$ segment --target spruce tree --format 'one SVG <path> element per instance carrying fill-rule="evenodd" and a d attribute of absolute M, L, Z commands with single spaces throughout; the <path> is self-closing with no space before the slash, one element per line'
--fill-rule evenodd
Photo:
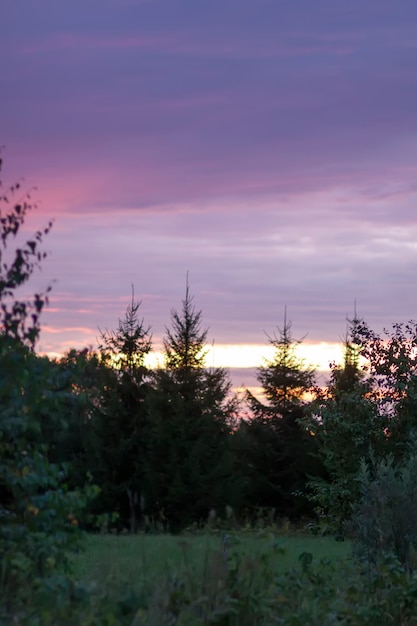
<path fill-rule="evenodd" d="M 101 396 L 96 403 L 89 429 L 90 454 L 94 479 L 102 488 L 100 509 L 117 514 L 121 526 L 129 528 L 130 532 L 135 533 L 146 506 L 146 469 L 148 420 L 147 399 L 149 391 L 149 373 L 145 365 L 145 358 L 151 349 L 150 329 L 139 316 L 140 302 L 135 301 L 132 288 L 132 299 L 126 310 L 124 319 L 120 320 L 117 331 L 102 331 L 99 347 L 100 360 Z"/>
<path fill-rule="evenodd" d="M 128 376 L 132 379 L 139 381 L 146 376 L 145 359 L 146 355 L 151 351 L 152 343 L 150 332 L 150 327 L 145 327 L 144 320 L 139 318 L 140 301 L 135 301 L 134 296 L 134 289 L 132 285 L 132 299 L 126 310 L 124 319 L 119 319 L 117 331 L 112 330 L 100 331 L 100 339 L 99 350 L 102 360 L 109 364 L 123 376 Z"/>
<path fill-rule="evenodd" d="M 265 360 L 265 364 L 257 369 L 257 378 L 262 388 L 267 404 L 263 403 L 256 399 L 251 393 L 247 391 L 247 399 L 252 410 L 257 417 L 285 417 L 291 412 L 302 407 L 305 402 L 305 393 L 312 389 L 315 378 L 315 370 L 307 367 L 304 362 L 297 354 L 297 350 L 302 341 L 294 339 L 291 332 L 291 322 L 287 318 L 285 308 L 284 323 L 282 330 L 279 326 L 272 336 L 267 335 L 269 344 L 273 346 L 275 350 L 272 360 Z"/>
<path fill-rule="evenodd" d="M 220 509 L 229 503 L 230 456 L 228 450 L 230 423 L 235 407 L 234 402 L 230 397 L 230 382 L 228 372 L 218 368 L 210 370 L 205 367 L 207 329 L 202 328 L 202 311 L 195 308 L 189 289 L 187 276 L 186 292 L 180 312 L 173 308 L 171 312 L 171 328 L 167 328 L 164 341 L 165 365 L 154 373 L 155 387 L 152 398 L 150 415 L 153 435 L 150 450 L 151 457 L 150 478 L 153 488 L 153 514 L 163 519 L 171 530 L 177 530 L 206 518 L 211 508 Z"/>
<path fill-rule="evenodd" d="M 240 463 L 240 472 L 247 490 L 246 497 L 252 506 L 275 508 L 279 516 L 297 517 L 309 509 L 306 498 L 295 498 L 294 493 L 304 490 L 308 473 L 315 473 L 317 465 L 311 455 L 314 444 L 311 437 L 304 427 L 300 425 L 306 403 L 305 395 L 313 386 L 315 374 L 314 370 L 305 366 L 304 362 L 296 353 L 301 341 L 293 338 L 291 331 L 291 323 L 287 319 L 285 310 L 283 329 L 278 328 L 278 332 L 267 338 L 275 350 L 274 356 L 258 369 L 257 378 L 262 387 L 266 402 L 255 397 L 249 390 L 245 393 L 250 412 L 249 419 L 242 423 L 238 434 L 246 443 L 245 463 Z"/>

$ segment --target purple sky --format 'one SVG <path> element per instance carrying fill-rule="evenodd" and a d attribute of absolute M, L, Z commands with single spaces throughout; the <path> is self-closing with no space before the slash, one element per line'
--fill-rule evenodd
<path fill-rule="evenodd" d="M 146 322 L 152 325 L 155 343 L 161 340 L 171 307 L 181 306 L 187 269 L 197 308 L 202 308 L 210 339 L 219 344 L 262 344 L 282 321 L 285 304 L 296 336 L 308 335 L 305 342 L 339 341 L 356 298 L 358 312 L 375 328 L 417 317 L 417 2 L 413 0 L 80 0 L 15 0 L 3 4 L 0 13 L 0 144 L 4 145 L 4 180 L 10 183 L 23 176 L 27 187 L 36 186 L 39 209 L 28 226 L 34 228 L 53 216 L 55 225 L 45 244 L 49 253 L 39 284 L 55 279 L 40 345 L 41 349 L 60 351 L 71 345 L 79 347 L 95 342 L 98 327 L 114 328 L 125 309 L 133 282 Z"/>

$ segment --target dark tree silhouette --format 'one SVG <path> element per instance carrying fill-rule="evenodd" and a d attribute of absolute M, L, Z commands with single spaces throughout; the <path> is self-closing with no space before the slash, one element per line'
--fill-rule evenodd
<path fill-rule="evenodd" d="M 150 480 L 153 486 L 153 513 L 164 518 L 171 530 L 178 530 L 191 523 L 206 518 L 211 508 L 218 508 L 228 505 L 231 463 L 228 445 L 231 418 L 236 406 L 229 394 L 231 385 L 227 371 L 220 369 L 207 370 L 205 364 L 207 329 L 202 328 L 202 312 L 195 309 L 189 289 L 187 276 L 186 292 L 181 311 L 171 310 L 172 327 L 167 330 L 164 342 L 165 366 L 154 373 L 155 388 L 150 409 L 152 429 Z"/>
<path fill-rule="evenodd" d="M 126 310 L 124 319 L 119 321 L 118 330 L 101 332 L 101 341 L 99 347 L 99 353 L 101 360 L 101 396 L 94 409 L 89 431 L 91 469 L 94 479 L 100 486 L 102 491 L 98 505 L 104 511 L 117 513 L 121 526 L 128 526 L 131 532 L 135 533 L 146 506 L 146 485 L 148 414 L 147 400 L 149 392 L 149 373 L 145 365 L 145 358 L 151 349 L 150 329 L 139 316 L 140 302 L 135 301 L 132 287 L 132 299 Z"/>
<path fill-rule="evenodd" d="M 297 355 L 297 349 L 301 341 L 293 338 L 291 331 L 291 324 L 287 319 L 285 309 L 284 326 L 267 341 L 276 349 L 272 360 L 266 360 L 264 365 L 258 369 L 257 377 L 263 389 L 266 403 L 247 391 L 246 397 L 251 417 L 240 426 L 237 439 L 243 438 L 245 450 L 245 463 L 238 463 L 238 472 L 242 475 L 247 493 L 246 497 L 252 506 L 275 508 L 279 516 L 296 517 L 310 509 L 305 498 L 299 495 L 305 488 L 308 473 L 317 473 L 317 464 L 312 457 L 314 443 L 308 431 L 300 424 L 306 403 L 305 394 L 313 388 L 315 374 L 314 370 L 305 366 L 304 361 Z"/>

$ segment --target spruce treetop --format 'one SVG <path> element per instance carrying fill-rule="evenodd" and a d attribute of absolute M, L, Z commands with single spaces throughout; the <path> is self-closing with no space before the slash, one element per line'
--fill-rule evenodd
<path fill-rule="evenodd" d="M 164 338 L 165 362 L 166 368 L 169 370 L 188 372 L 195 370 L 200 370 L 204 368 L 205 358 L 207 354 L 206 344 L 208 329 L 202 329 L 202 311 L 196 309 L 193 303 L 193 299 L 189 291 L 188 276 L 187 274 L 186 290 L 185 297 L 182 301 L 182 309 L 179 313 L 176 309 L 171 309 L 171 318 L 172 328 L 166 328 L 166 337 Z"/>
<path fill-rule="evenodd" d="M 144 319 L 139 319 L 139 310 L 141 305 L 141 301 L 135 301 L 134 296 L 134 290 L 132 285 L 132 299 L 126 310 L 124 319 L 119 319 L 118 327 L 116 331 L 100 331 L 100 340 L 99 349 L 105 361 L 111 360 L 114 364 L 116 368 L 126 372 L 132 376 L 137 372 L 145 368 L 144 362 L 146 355 L 150 352 L 152 345 L 152 338 L 150 332 L 150 326 L 145 326 Z"/>

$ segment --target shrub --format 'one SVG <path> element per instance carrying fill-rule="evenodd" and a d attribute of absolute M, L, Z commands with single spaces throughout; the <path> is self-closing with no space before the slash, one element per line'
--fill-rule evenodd
<path fill-rule="evenodd" d="M 352 518 L 351 526 L 357 553 L 369 563 L 375 563 L 380 556 L 385 553 L 391 553 L 397 558 L 407 571 L 411 571 L 413 564 L 413 549 L 417 544 L 417 455 L 415 451 L 416 438 L 413 437 L 408 448 L 408 454 L 401 463 L 396 463 L 391 455 L 385 460 L 374 461 L 371 467 L 363 461 L 358 476 L 361 493 L 361 498 L 354 511 Z"/>
<path fill-rule="evenodd" d="M 0 613 L 2 618 L 11 620 L 16 608 L 26 604 L 34 589 L 39 589 L 41 581 L 69 566 L 68 550 L 78 546 L 80 535 L 78 516 L 85 504 L 86 492 L 69 490 L 66 484 L 66 467 L 49 463 L 47 445 L 42 427 L 45 415 L 57 430 L 65 428 L 65 393 L 57 390 L 49 360 L 35 355 L 33 350 L 39 331 L 39 316 L 47 298 L 37 293 L 31 301 L 17 298 L 18 289 L 26 283 L 45 255 L 39 247 L 50 226 L 13 250 L 12 244 L 19 235 L 26 216 L 33 206 L 26 200 L 9 209 L 7 196 L 0 196 L 0 204 L 6 204 L 7 211 L 0 213 L 0 595 L 2 599 Z M 17 184 L 9 192 L 13 196 L 19 188 Z"/>

